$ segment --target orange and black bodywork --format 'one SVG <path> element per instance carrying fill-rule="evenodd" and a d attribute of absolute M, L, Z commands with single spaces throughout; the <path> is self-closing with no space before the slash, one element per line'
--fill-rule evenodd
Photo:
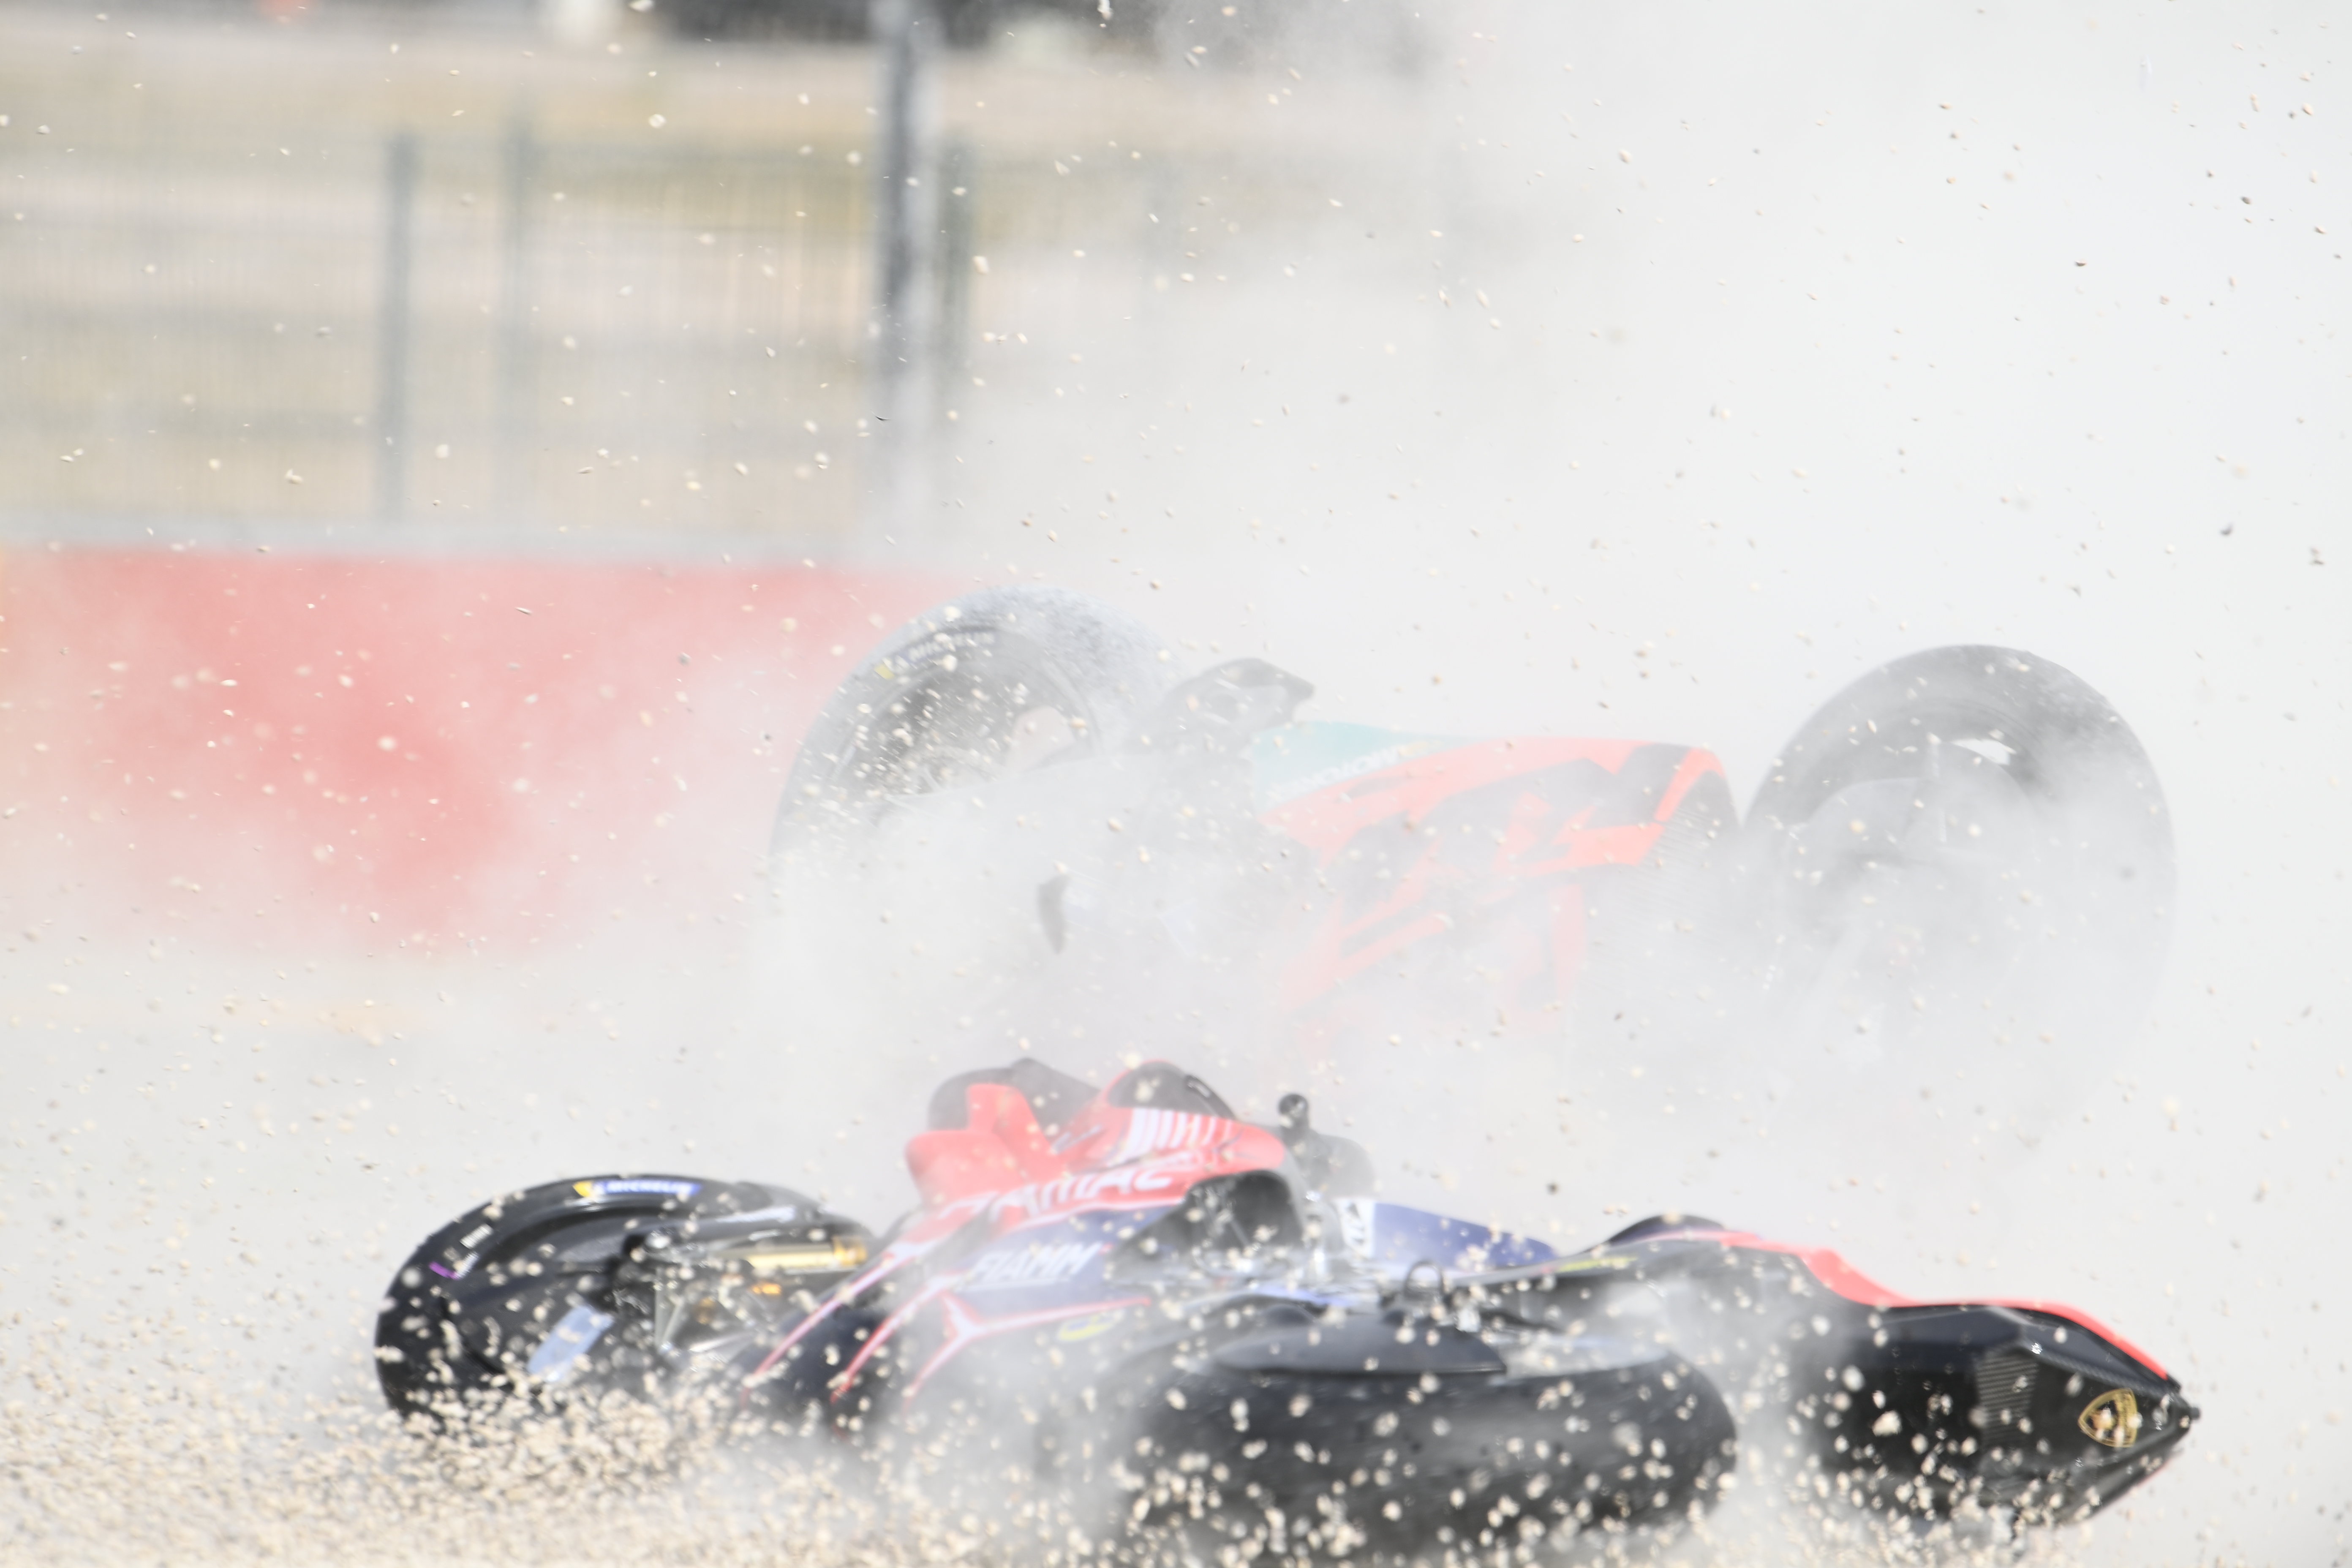
<path fill-rule="evenodd" d="M 996 815 L 1121 825 L 1118 837 L 1082 831 L 1053 843 L 1054 873 L 1038 888 L 1038 914 L 1046 943 L 1071 973 L 1042 972 L 1044 1011 L 1084 991 L 1071 977 L 1090 968 L 1130 982 L 1200 965 L 1226 972 L 1219 989 L 1265 1019 L 1280 1018 L 1309 1060 L 1338 1057 L 1389 1036 L 1403 1013 L 1438 1030 L 1472 1019 L 1511 1034 L 1558 1026 L 1560 1012 L 1595 986 L 1612 997 L 1638 981 L 1641 954 L 1657 931 L 1676 922 L 1714 927 L 1736 882 L 1737 816 L 1721 762 L 1705 748 L 1639 741 L 1532 735 L 1479 741 L 1287 718 L 1238 733 L 1218 733 L 1182 703 L 1229 676 L 1223 667 L 1177 690 L 1167 710 L 1184 716 L 1145 726 L 1122 752 L 997 785 Z M 1262 687 L 1292 679 L 1269 670 L 1242 672 Z"/>
<path fill-rule="evenodd" d="M 1427 972 L 1470 952 L 1498 972 L 1497 1000 L 1504 1010 L 1538 1008 L 1568 996 L 1586 964 L 1596 919 L 1622 901 L 1622 880 L 1633 876 L 1698 871 L 1734 815 L 1721 762 L 1706 750 L 1662 743 L 1538 736 L 1454 744 L 1403 736 L 1382 741 L 1355 726 L 1297 724 L 1262 736 L 1254 757 L 1276 796 L 1260 819 L 1307 851 L 1328 900 L 1286 964 L 1279 1000 L 1290 1011 L 1342 1005 L 1349 983 L 1381 967 Z M 1269 762 L 1334 730 L 1370 743 L 1370 759 L 1402 752 L 1397 761 L 1293 795 Z"/>
<path fill-rule="evenodd" d="M 1262 659 L 1237 657 L 1173 680 L 1171 654 L 1140 624 L 1084 595 L 1037 587 L 981 590 L 921 616 L 878 645 L 803 737 L 781 804 L 769 862 L 790 936 L 818 984 L 864 969 L 919 908 L 945 942 L 987 957 L 957 976 L 954 1025 L 1021 1037 L 1097 1038 L 1174 1011 L 1307 1062 L 1354 1062 L 1391 1043 L 1500 1035 L 1574 1058 L 1615 1050 L 1635 1035 L 1688 1045 L 1738 1030 L 1790 1093 L 1841 1087 L 1845 1072 L 1948 1047 L 1952 1019 L 1990 1011 L 2011 1039 L 2105 1039 L 2140 1016 L 2168 942 L 2173 880 L 2169 816 L 2147 756 L 2114 707 L 2077 676 L 2022 650 L 1966 644 L 1918 651 L 1863 673 L 1805 719 L 1765 768 L 1743 815 L 1713 752 L 1644 739 L 1530 732 L 1483 738 L 1298 717 L 1314 687 Z M 2038 1059 L 2017 1064 L 2039 1086 L 2063 1077 Z"/>

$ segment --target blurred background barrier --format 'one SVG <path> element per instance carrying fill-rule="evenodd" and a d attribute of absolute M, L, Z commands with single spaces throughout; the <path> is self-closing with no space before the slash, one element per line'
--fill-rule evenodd
<path fill-rule="evenodd" d="M 62 916 L 119 939 L 134 931 L 202 951 L 434 955 L 482 949 L 508 955 L 541 944 L 639 947 L 656 931 L 739 927 L 760 909 L 761 855 L 798 734 L 870 641 L 952 588 L 942 580 L 783 566 L 680 568 L 545 560 L 379 561 L 196 551 L 39 551 L 0 560 L 0 753 L 15 760 L 0 781 L 0 853 L 11 869 L 0 902 L 13 929 L 38 934 Z"/>
<path fill-rule="evenodd" d="M 271 5 L 276 28 L 240 7 L 145 4 L 109 15 L 19 8 L 0 21 L 0 509 L 22 526 L 182 521 L 436 522 L 489 540 L 553 529 L 761 537 L 823 550 L 917 504 L 941 458 L 926 431 L 971 416 L 979 322 L 1017 306 L 1026 333 L 1075 319 L 1133 321 L 1135 294 L 1188 282 L 1200 248 L 1175 218 L 1213 189 L 1221 226 L 1320 205 L 1318 157 L 1355 157 L 1366 142 L 1341 99 L 1315 129 L 1294 117 L 1276 166 L 1240 117 L 1168 113 L 1171 96 L 1255 101 L 1259 75 L 1279 82 L 1280 27 L 1204 29 L 1149 5 L 1116 12 L 1118 27 L 1066 7 L 785 0 L 662 9 L 561 0 L 545 6 Z M 1023 258 L 1095 257 L 1078 289 L 1024 278 Z M 869 24 L 890 28 L 904 47 L 869 47 Z"/>

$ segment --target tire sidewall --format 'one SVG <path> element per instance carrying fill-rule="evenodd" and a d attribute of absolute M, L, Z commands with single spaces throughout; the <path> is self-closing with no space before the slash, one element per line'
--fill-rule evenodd
<path fill-rule="evenodd" d="M 1122 742 L 1166 686 L 1164 654 L 1149 627 L 1115 606 L 1064 588 L 1027 585 L 982 590 L 940 605 L 912 619 L 865 656 L 808 728 L 789 773 L 775 836 L 779 850 L 793 846 L 793 828 L 830 819 L 870 822 L 887 809 L 891 785 L 910 782 L 898 775 L 875 778 L 877 756 L 888 751 L 885 717 L 891 704 L 970 669 L 1015 670 L 1044 684 L 1038 695 L 1064 713 L 1077 732 L 1077 742 L 1054 761 L 1108 753 Z"/>

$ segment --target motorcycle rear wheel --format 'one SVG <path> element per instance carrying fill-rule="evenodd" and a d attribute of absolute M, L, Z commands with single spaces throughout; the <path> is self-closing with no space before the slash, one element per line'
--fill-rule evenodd
<path fill-rule="evenodd" d="M 1958 1044 L 2013 1047 L 2017 1079 L 2053 1089 L 2070 1075 L 2051 1072 L 2053 1055 L 2089 1062 L 2144 1018 L 2168 943 L 2175 868 L 2168 809 L 2145 748 L 2109 701 L 2073 673 L 2026 652 L 1994 647 L 1949 647 L 1899 658 L 1858 679 L 1804 722 L 1783 748 L 1753 802 L 1741 840 L 1769 1012 L 1782 1029 L 1852 1070 L 1872 1071 Z"/>

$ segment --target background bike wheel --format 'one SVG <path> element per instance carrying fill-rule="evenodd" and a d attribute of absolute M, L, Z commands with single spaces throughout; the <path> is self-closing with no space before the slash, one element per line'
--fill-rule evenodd
<path fill-rule="evenodd" d="M 1159 643 L 1148 627 L 1126 612 L 1068 589 L 1012 585 L 968 595 L 920 615 L 884 641 L 838 689 L 801 742 L 778 817 L 775 849 L 787 857 L 826 830 L 870 826 L 898 805 L 916 797 L 1108 752 L 1118 744 L 1166 684 Z"/>
<path fill-rule="evenodd" d="M 2154 769 L 2130 727 L 2102 696 L 2070 671 L 2025 652 L 1989 646 L 1927 649 L 1873 670 L 1836 695 L 1796 731 L 1759 790 L 1742 835 L 1768 1009 L 1801 1060 L 1811 1051 L 1859 1072 L 1924 1066 L 1927 1052 L 1990 1060 L 2039 1111 L 2081 1085 L 2111 1044 L 2142 1022 L 2168 947 L 2175 873 L 2169 816 Z"/>

